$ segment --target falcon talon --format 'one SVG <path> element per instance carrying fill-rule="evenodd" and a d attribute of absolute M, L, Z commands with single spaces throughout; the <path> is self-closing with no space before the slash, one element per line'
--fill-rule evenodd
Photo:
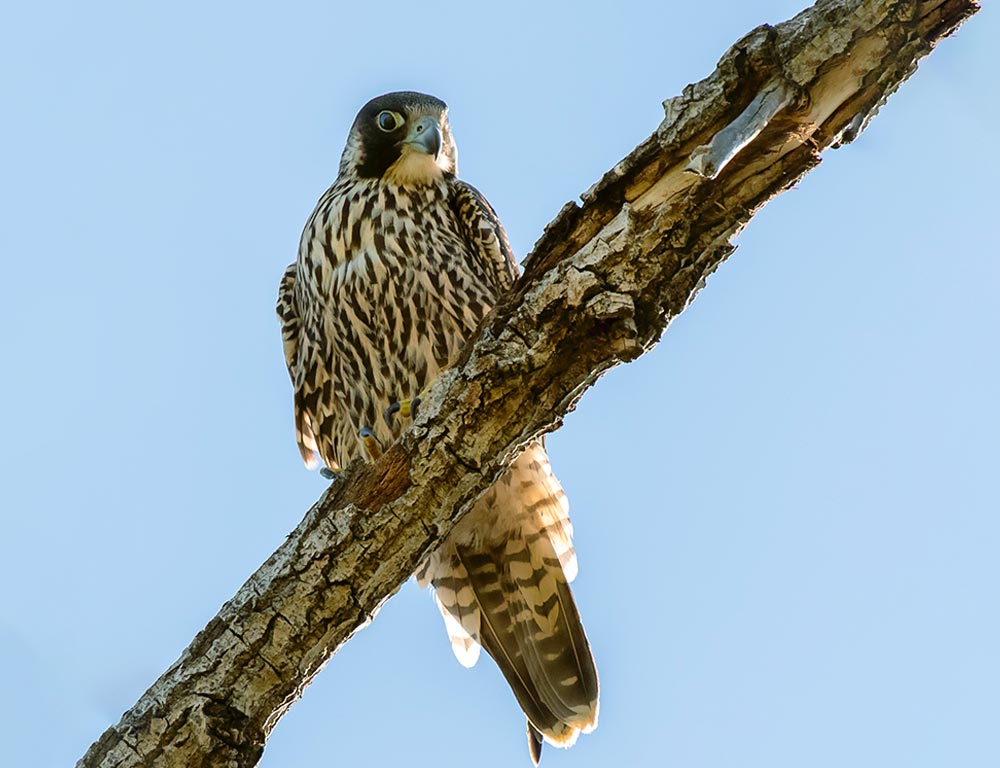
<path fill-rule="evenodd" d="M 383 416 L 387 424 L 392 425 L 394 417 L 397 413 L 404 417 L 415 418 L 418 406 L 422 402 L 419 396 L 412 399 L 406 399 L 394 402 L 389 405 L 384 412 Z"/>
<path fill-rule="evenodd" d="M 332 470 L 325 466 L 320 468 L 319 473 L 323 478 L 328 480 L 333 481 L 339 478 L 341 472 L 336 471 Z"/>
<path fill-rule="evenodd" d="M 382 454 L 381 445 L 370 428 L 364 427 L 359 430 L 359 434 L 363 441 L 366 450 L 371 460 L 378 460 Z"/>
<path fill-rule="evenodd" d="M 384 412 L 383 417 L 387 424 L 391 425 L 395 414 L 401 411 L 402 406 L 397 400 L 388 406 Z"/>

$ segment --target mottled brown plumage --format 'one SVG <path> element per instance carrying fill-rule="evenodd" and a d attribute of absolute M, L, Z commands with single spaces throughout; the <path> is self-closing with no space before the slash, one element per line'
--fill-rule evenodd
<path fill-rule="evenodd" d="M 408 420 L 381 416 L 390 403 L 416 398 L 453 361 L 478 324 L 518 274 L 508 241 L 493 209 L 474 188 L 457 179 L 457 154 L 443 101 L 405 91 L 376 98 L 363 107 L 352 126 L 335 183 L 320 199 L 303 232 L 297 262 L 289 266 L 281 281 L 278 303 L 286 360 L 294 388 L 295 423 L 300 451 L 308 467 L 321 462 L 333 471 L 369 450 L 360 433 L 366 428 L 383 447 L 396 438 Z M 457 659 L 472 667 L 482 646 L 495 659 L 528 718 L 529 750 L 536 763 L 543 739 L 565 747 L 597 725 L 598 679 L 591 652 L 569 586 L 577 570 L 566 499 L 540 442 L 534 442 L 417 570 L 420 585 L 432 584 Z"/>

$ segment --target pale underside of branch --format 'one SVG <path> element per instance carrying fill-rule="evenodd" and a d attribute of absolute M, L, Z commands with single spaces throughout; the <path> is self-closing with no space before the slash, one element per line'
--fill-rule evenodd
<path fill-rule="evenodd" d="M 533 437 L 557 428 L 583 392 L 612 366 L 633 360 L 655 344 L 671 321 L 688 306 L 710 275 L 733 250 L 731 241 L 758 209 L 817 165 L 821 151 L 853 140 L 924 55 L 979 8 L 972 0 L 934 0 L 890 3 L 883 0 L 823 0 L 786 23 L 756 28 L 726 52 L 712 75 L 664 103 L 665 118 L 655 132 L 581 197 L 584 204 L 568 203 L 538 241 L 514 290 L 486 321 L 477 340 L 431 390 L 416 424 L 377 463 L 352 466 L 317 502 L 294 531 L 118 723 L 107 730 L 78 763 L 79 768 L 142 766 L 254 766 L 270 731 L 337 649 L 368 622 L 455 522 Z"/>

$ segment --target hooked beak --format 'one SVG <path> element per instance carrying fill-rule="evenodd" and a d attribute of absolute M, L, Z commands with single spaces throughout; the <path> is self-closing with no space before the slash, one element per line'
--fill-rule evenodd
<path fill-rule="evenodd" d="M 437 161 L 442 145 L 442 137 L 438 123 L 435 118 L 427 116 L 420 119 L 413 124 L 402 143 L 413 147 L 419 151 L 430 155 Z"/>

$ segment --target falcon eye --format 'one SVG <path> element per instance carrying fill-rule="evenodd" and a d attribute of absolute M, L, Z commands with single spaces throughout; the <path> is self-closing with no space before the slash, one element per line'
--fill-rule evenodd
<path fill-rule="evenodd" d="M 392 132 L 404 124 L 405 120 L 399 113 L 390 111 L 383 111 L 378 114 L 376 120 L 377 124 L 380 129 L 385 132 Z"/>

